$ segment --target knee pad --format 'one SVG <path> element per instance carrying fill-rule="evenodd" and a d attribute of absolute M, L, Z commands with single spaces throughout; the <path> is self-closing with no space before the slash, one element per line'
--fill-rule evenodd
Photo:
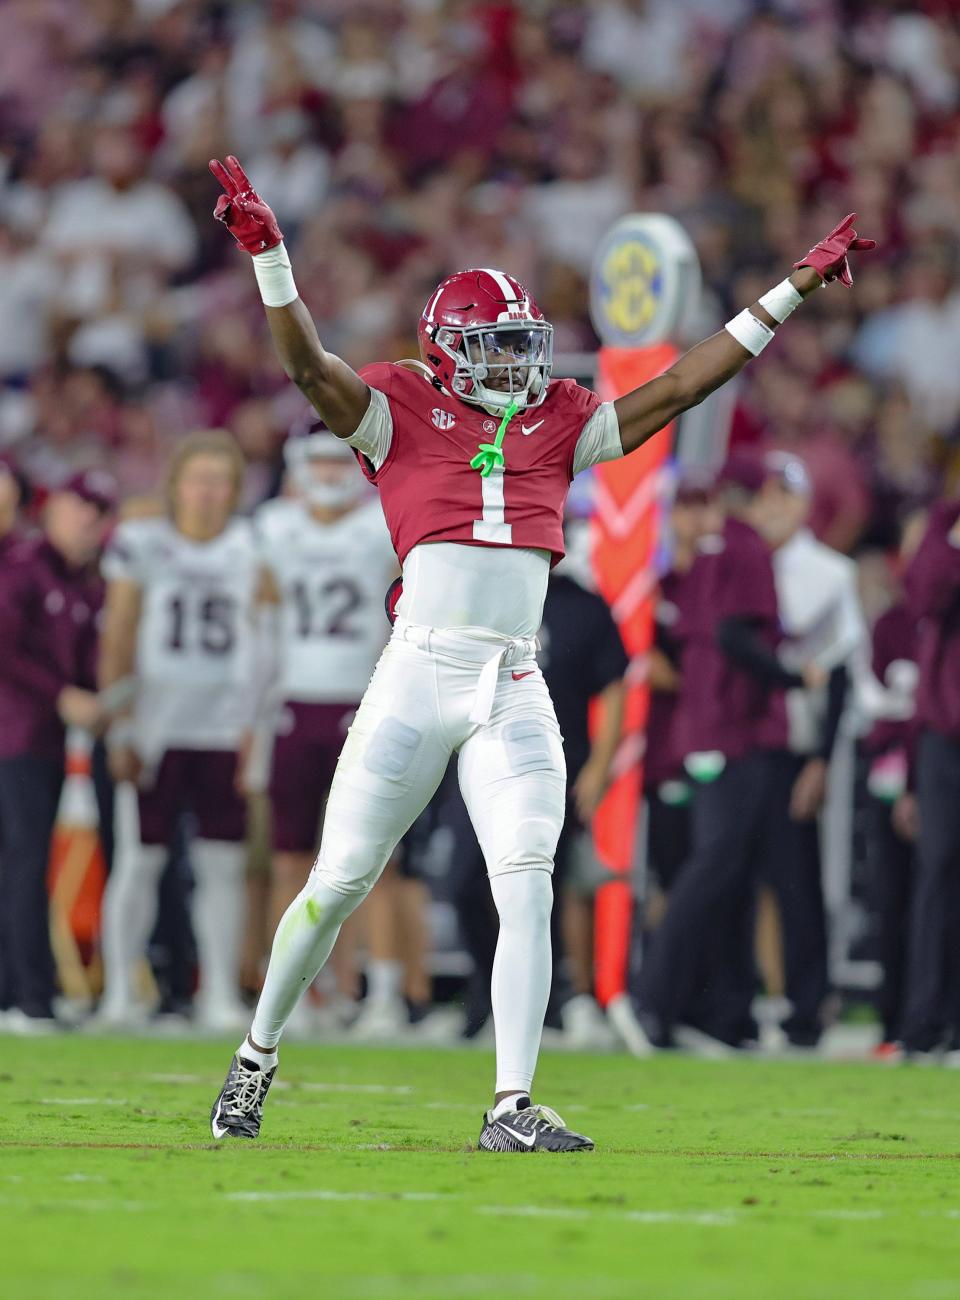
<path fill-rule="evenodd" d="M 371 862 L 368 844 L 347 842 L 338 844 L 334 851 L 322 849 L 312 869 L 306 885 L 308 890 L 313 882 L 317 882 L 333 892 L 354 900 L 354 907 L 368 894 L 382 873 L 386 860 Z"/>
<path fill-rule="evenodd" d="M 535 868 L 510 872 L 491 879 L 491 889 L 502 927 L 530 929 L 549 928 L 553 902 L 552 878 L 548 870 L 541 868 Z"/>
<path fill-rule="evenodd" d="M 553 869 L 553 861 L 561 826 L 554 818 L 546 816 L 527 816 L 501 834 L 492 836 L 493 859 L 487 863 L 489 877 L 493 878 L 502 874 L 539 870 L 549 875 Z"/>

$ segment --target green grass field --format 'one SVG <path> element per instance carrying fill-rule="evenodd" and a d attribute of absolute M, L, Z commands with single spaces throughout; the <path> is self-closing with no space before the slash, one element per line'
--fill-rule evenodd
<path fill-rule="evenodd" d="M 259 1143 L 214 1146 L 208 1137 L 207 1114 L 229 1060 L 230 1044 L 72 1038 L 0 1041 L 0 1296 L 30 1300 L 115 1297 L 214 1300 L 219 1297 L 364 1298 L 548 1297 L 552 1300 L 618 1297 L 697 1300 L 953 1300 L 960 1295 L 960 1137 L 957 1130 L 959 1077 L 940 1070 L 784 1061 L 720 1061 L 543 1055 L 537 1094 L 598 1141 L 595 1154 L 576 1156 L 495 1156 L 473 1150 L 493 1068 L 489 1052 L 292 1046 L 286 1049 Z"/>

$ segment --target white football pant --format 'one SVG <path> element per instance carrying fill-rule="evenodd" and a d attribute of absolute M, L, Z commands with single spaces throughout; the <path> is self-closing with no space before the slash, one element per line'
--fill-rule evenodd
<path fill-rule="evenodd" d="M 330 953 L 340 925 L 374 885 L 396 845 L 435 793 L 453 752 L 459 751 L 459 783 L 492 879 L 524 872 L 526 879 L 493 894 L 502 918 L 494 986 L 494 1010 L 498 1051 L 498 1090 L 529 1088 L 551 981 L 549 924 L 553 859 L 565 812 L 566 773 L 561 738 L 553 706 L 536 661 L 534 641 L 505 639 L 489 633 L 444 632 L 412 625 L 400 619 L 378 665 L 346 739 L 328 799 L 319 854 L 307 883 L 280 923 L 251 1035 L 256 1045 L 273 1049 L 294 1006 Z"/>

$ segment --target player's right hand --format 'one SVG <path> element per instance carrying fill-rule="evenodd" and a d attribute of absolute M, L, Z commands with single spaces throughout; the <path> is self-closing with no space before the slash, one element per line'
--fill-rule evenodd
<path fill-rule="evenodd" d="M 225 191 L 218 199 L 213 216 L 227 227 L 241 249 L 251 255 L 256 255 L 276 246 L 282 241 L 283 236 L 274 213 L 255 190 L 235 156 L 229 154 L 225 165 L 216 159 L 209 160 L 209 168 Z"/>

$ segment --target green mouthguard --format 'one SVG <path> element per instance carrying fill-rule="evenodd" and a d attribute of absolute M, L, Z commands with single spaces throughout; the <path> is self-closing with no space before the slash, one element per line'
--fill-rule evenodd
<path fill-rule="evenodd" d="M 508 424 L 520 408 L 514 400 L 506 409 L 494 439 L 493 443 L 480 443 L 477 454 L 470 461 L 471 468 L 478 469 L 482 477 L 488 477 L 494 469 L 503 469 L 505 464 L 505 457 L 502 449 L 502 445 Z"/>

